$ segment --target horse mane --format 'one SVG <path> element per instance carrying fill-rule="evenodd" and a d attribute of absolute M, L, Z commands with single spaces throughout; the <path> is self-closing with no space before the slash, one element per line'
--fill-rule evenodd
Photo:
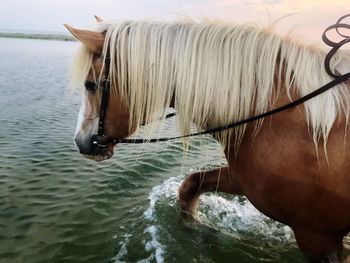
<path fill-rule="evenodd" d="M 300 96 L 306 95 L 331 80 L 324 69 L 325 50 L 304 44 L 289 35 L 282 37 L 276 34 L 272 27 L 264 27 L 252 24 L 234 25 L 207 21 L 200 23 L 189 21 L 164 22 L 146 21 L 128 21 L 113 23 L 101 23 L 99 31 L 107 30 L 104 53 L 109 46 L 111 59 L 110 74 L 112 85 L 117 89 L 113 91 L 123 97 L 130 111 L 131 127 L 138 127 L 145 121 L 150 122 L 163 118 L 174 93 L 175 95 L 175 107 L 181 132 L 185 134 L 190 132 L 192 122 L 202 128 L 221 126 L 264 112 L 272 108 L 280 91 L 284 87 L 290 99 L 296 94 Z M 349 114 L 349 90 L 344 88 L 334 88 L 304 104 L 306 117 L 315 147 L 321 139 L 326 144 L 329 133 L 340 112 L 344 113 L 347 121 Z M 230 137 L 234 138 L 235 150 L 237 152 L 247 126 L 240 127 L 222 132 L 217 135 L 222 144 L 226 145 Z M 81 68 L 75 75 L 80 74 L 81 79 L 87 75 L 87 67 L 91 65 L 91 55 L 86 50 L 82 50 L 75 68 Z M 350 55 L 340 51 L 332 62 L 332 68 L 336 69 L 341 62 L 350 64 Z M 256 123 L 257 131 L 262 121 Z"/>

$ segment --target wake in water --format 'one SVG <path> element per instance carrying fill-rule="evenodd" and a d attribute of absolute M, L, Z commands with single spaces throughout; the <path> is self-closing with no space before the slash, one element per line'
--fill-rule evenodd
<path fill-rule="evenodd" d="M 205 194 L 200 196 L 196 220 L 198 223 L 188 220 L 190 223 L 183 222 L 191 228 L 196 228 L 195 224 L 209 227 L 223 234 L 228 235 L 234 240 L 241 242 L 248 242 L 249 246 L 262 245 L 262 250 L 267 250 L 266 254 L 276 254 L 276 244 L 278 249 L 287 250 L 291 247 L 296 247 L 292 230 L 288 227 L 278 223 L 268 218 L 255 209 L 249 201 L 243 197 L 233 197 L 216 194 Z M 168 208 L 176 209 L 177 215 L 181 219 L 181 212 L 177 205 L 178 194 L 178 190 L 185 177 L 181 175 L 175 177 L 171 177 L 159 185 L 153 187 L 148 197 L 149 205 L 143 214 L 143 218 L 146 222 L 146 226 L 143 233 L 148 237 L 144 242 L 144 248 L 150 255 L 148 258 L 138 261 L 139 263 L 154 262 L 166 262 L 167 248 L 169 241 L 161 234 L 164 222 L 163 218 L 159 217 L 159 210 L 170 209 Z M 130 236 L 126 236 L 125 241 L 126 245 L 122 245 L 116 257 L 114 258 L 115 262 L 122 262 L 122 258 L 127 254 L 126 247 Z M 273 259 L 265 259 L 265 261 L 272 261 Z M 168 249 L 173 251 L 173 248 Z M 202 168 L 207 169 L 208 167 Z"/>

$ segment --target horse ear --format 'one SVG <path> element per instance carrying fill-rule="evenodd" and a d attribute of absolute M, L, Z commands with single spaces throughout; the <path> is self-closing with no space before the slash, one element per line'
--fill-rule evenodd
<path fill-rule="evenodd" d="M 98 23 L 103 22 L 103 19 L 96 15 L 94 16 L 97 22 Z"/>
<path fill-rule="evenodd" d="M 73 36 L 87 47 L 90 51 L 94 53 L 99 54 L 102 52 L 103 47 L 105 38 L 105 34 L 100 32 L 96 32 L 88 30 L 77 29 L 72 27 L 67 24 L 63 24 Z"/>

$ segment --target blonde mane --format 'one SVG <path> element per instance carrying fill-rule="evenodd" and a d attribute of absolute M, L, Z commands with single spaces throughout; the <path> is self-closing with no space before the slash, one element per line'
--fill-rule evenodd
<path fill-rule="evenodd" d="M 222 126 L 266 111 L 274 107 L 274 103 L 281 87 L 285 88 L 289 98 L 293 94 L 306 95 L 331 80 L 325 71 L 323 64 L 326 53 L 320 49 L 305 45 L 289 37 L 281 38 L 270 27 L 264 28 L 253 24 L 235 25 L 208 22 L 196 23 L 191 21 L 166 23 L 149 21 L 136 21 L 138 22 L 101 23 L 99 31 L 107 30 L 104 52 L 109 45 L 111 58 L 110 76 L 114 90 L 124 98 L 129 108 L 131 126 L 139 126 L 145 121 L 150 122 L 163 118 L 174 94 L 180 129 L 183 134 L 189 133 L 192 122 L 203 129 L 211 127 Z M 349 93 L 347 88 L 334 88 L 304 104 L 306 117 L 315 146 L 321 140 L 326 144 L 329 133 L 338 115 L 343 112 L 348 120 L 349 110 Z M 237 152 L 246 127 L 241 127 L 222 132 L 217 136 L 224 146 L 231 137 Z M 87 74 L 86 67 L 91 65 L 91 54 L 82 50 L 75 68 L 81 68 L 73 74 L 85 78 Z M 350 55 L 342 52 L 332 62 L 332 68 L 336 69 L 342 61 L 350 64 Z M 257 122 L 258 129 L 262 122 Z M 83 70 L 82 61 L 86 64 Z"/>

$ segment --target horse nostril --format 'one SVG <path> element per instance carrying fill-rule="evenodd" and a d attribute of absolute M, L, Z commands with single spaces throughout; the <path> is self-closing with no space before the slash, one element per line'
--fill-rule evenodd
<path fill-rule="evenodd" d="M 102 148 L 106 148 L 108 145 L 108 139 L 107 137 L 103 135 L 93 134 L 91 138 L 91 141 L 94 146 Z"/>

